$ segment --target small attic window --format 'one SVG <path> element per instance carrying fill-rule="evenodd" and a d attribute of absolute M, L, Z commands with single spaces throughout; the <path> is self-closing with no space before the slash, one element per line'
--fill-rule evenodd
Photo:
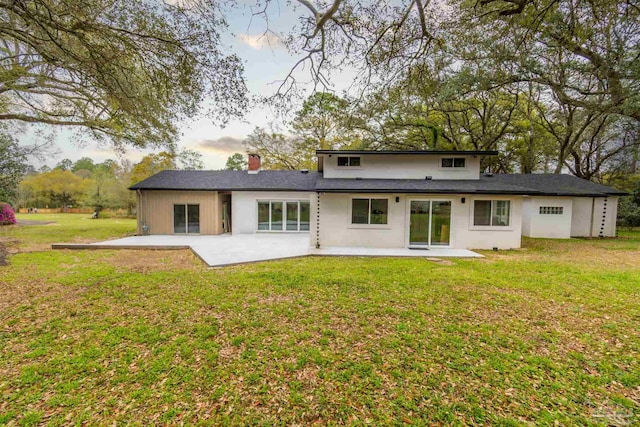
<path fill-rule="evenodd" d="M 342 167 L 360 167 L 361 165 L 361 159 L 358 155 L 358 157 L 354 156 L 341 156 L 337 157 L 337 166 Z"/>
<path fill-rule="evenodd" d="M 466 160 L 465 158 L 453 157 L 445 157 L 441 159 L 441 167 L 444 168 L 465 168 L 466 166 Z"/>

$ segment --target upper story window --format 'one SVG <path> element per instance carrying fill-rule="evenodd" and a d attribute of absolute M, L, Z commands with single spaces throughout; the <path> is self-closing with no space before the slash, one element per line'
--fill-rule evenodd
<path fill-rule="evenodd" d="M 441 159 L 441 167 L 444 168 L 465 168 L 466 166 L 466 160 L 465 158 L 455 157 L 445 157 Z"/>
<path fill-rule="evenodd" d="M 342 167 L 360 167 L 361 165 L 361 158 L 358 156 L 338 156 L 337 159 L 337 166 Z"/>

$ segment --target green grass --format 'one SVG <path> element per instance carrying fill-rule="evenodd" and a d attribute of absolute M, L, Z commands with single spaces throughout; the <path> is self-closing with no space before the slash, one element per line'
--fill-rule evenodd
<path fill-rule="evenodd" d="M 18 425 L 106 424 L 297 425 L 631 425 L 640 423 L 640 231 L 624 231 L 620 239 L 566 240 L 525 239 L 523 250 L 485 253 L 488 258 L 437 263 L 419 259 L 340 258 L 304 258 L 215 269 L 206 268 L 187 251 L 44 251 L 14 254 L 0 273 L 0 422 Z M 133 230 L 115 222 L 101 231 L 85 229 L 86 238 L 114 237 Z M 24 227 L 5 232 L 8 239 L 32 239 Z M 73 239 L 74 233 L 63 224 L 52 231 Z M 44 240 L 61 241 L 50 230 Z"/>
<path fill-rule="evenodd" d="M 46 225 L 0 227 L 0 239 L 16 244 L 22 250 L 44 249 L 52 243 L 93 242 L 136 233 L 136 220 L 127 218 L 91 219 L 91 214 L 17 214 L 15 218 L 22 220 L 52 222 Z"/>

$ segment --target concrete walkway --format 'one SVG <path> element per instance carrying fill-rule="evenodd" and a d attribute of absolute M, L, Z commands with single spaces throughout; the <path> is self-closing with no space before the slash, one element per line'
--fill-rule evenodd
<path fill-rule="evenodd" d="M 325 247 L 319 249 L 309 248 L 309 235 L 305 233 L 259 233 L 234 235 L 228 234 L 212 236 L 162 235 L 136 236 L 89 244 L 53 244 L 52 249 L 190 249 L 209 266 L 220 266 L 313 255 L 328 256 L 377 256 L 400 257 L 482 257 L 482 255 L 468 250 L 450 249 L 411 250 L 406 248 Z"/>

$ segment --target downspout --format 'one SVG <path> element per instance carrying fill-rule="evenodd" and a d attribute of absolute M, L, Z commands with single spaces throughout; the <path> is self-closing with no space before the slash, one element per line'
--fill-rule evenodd
<path fill-rule="evenodd" d="M 320 196 L 321 192 L 317 192 L 316 203 L 317 201 L 316 212 L 316 243 L 315 245 L 316 249 L 320 249 Z"/>
<path fill-rule="evenodd" d="M 601 238 L 605 237 L 604 236 L 604 230 L 606 223 L 606 219 L 607 205 L 608 197 L 605 196 L 603 200 L 603 212 L 601 226 L 599 236 Z"/>

